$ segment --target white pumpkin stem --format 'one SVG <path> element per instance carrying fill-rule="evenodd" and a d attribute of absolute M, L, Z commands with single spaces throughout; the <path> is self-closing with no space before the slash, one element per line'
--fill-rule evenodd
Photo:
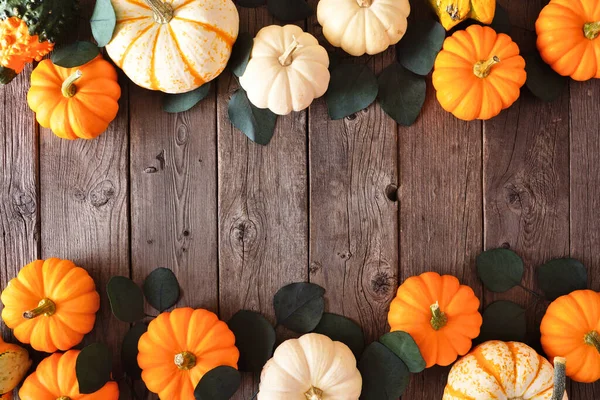
<path fill-rule="evenodd" d="M 305 393 L 306 400 L 322 400 L 323 398 L 323 391 L 320 389 L 313 386 L 311 386 L 311 388 L 306 392 Z"/>
<path fill-rule="evenodd" d="M 80 70 L 77 70 L 77 71 L 69 76 L 63 83 L 61 87 L 61 91 L 64 97 L 65 97 L 69 98 L 74 96 L 77 90 L 76 86 L 74 84 L 77 80 L 81 78 L 83 74 Z"/>
<path fill-rule="evenodd" d="M 435 301 L 437 302 L 433 304 L 430 307 L 432 313 L 432 317 L 430 323 L 434 330 L 438 330 L 444 327 L 447 323 L 448 319 L 444 312 L 440 311 L 439 302 Z"/>
<path fill-rule="evenodd" d="M 566 359 L 562 357 L 554 357 L 554 385 L 551 400 L 562 400 L 564 396 L 565 392 L 566 380 Z"/>
<path fill-rule="evenodd" d="M 596 21 L 598 22 L 590 22 L 585 24 L 584 27 L 584 31 L 585 37 L 591 40 L 593 40 L 600 36 L 600 21 Z"/>
<path fill-rule="evenodd" d="M 163 24 L 167 24 L 172 20 L 174 16 L 174 12 L 172 6 L 166 3 L 161 0 L 144 0 L 148 6 L 153 10 L 156 22 Z"/>
<path fill-rule="evenodd" d="M 293 40 L 287 47 L 285 51 L 278 59 L 281 65 L 284 66 L 289 66 L 292 62 L 292 55 L 295 50 L 302 47 L 295 36 L 292 36 Z"/>
<path fill-rule="evenodd" d="M 373 2 L 373 0 L 356 0 L 358 4 L 361 8 L 367 8 L 371 6 Z"/>
<path fill-rule="evenodd" d="M 23 312 L 23 317 L 26 319 L 32 319 L 37 317 L 41 315 L 48 316 L 52 316 L 56 311 L 56 306 L 54 302 L 48 298 L 44 298 L 39 302 L 37 307 L 31 310 Z"/>
<path fill-rule="evenodd" d="M 475 64 L 473 70 L 474 74 L 479 78 L 486 78 L 491 72 L 493 66 L 501 62 L 500 57 L 494 56 L 486 61 L 480 61 Z"/>

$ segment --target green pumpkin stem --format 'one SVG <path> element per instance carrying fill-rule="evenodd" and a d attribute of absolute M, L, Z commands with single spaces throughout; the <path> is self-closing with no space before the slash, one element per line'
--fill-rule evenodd
<path fill-rule="evenodd" d="M 554 385 L 551 400 L 562 400 L 564 396 L 565 392 L 566 380 L 566 359 L 562 357 L 554 357 Z"/>
<path fill-rule="evenodd" d="M 188 370 L 193 368 L 196 364 L 196 356 L 192 353 L 187 351 L 183 351 L 183 352 L 176 354 L 174 360 L 175 365 L 181 370 Z"/>
<path fill-rule="evenodd" d="M 311 386 L 311 387 L 308 391 L 304 393 L 306 400 L 322 400 L 323 398 L 323 391 L 320 389 L 313 386 Z"/>
<path fill-rule="evenodd" d="M 161 0 L 144 0 L 154 13 L 154 17 L 157 23 L 163 24 L 167 24 L 172 20 L 174 16 L 174 12 L 172 6 L 166 3 Z"/>
<path fill-rule="evenodd" d="M 444 327 L 447 323 L 448 319 L 444 312 L 441 312 L 438 301 L 430 306 L 430 308 L 432 313 L 432 317 L 430 322 L 433 329 L 437 331 Z"/>
<path fill-rule="evenodd" d="M 56 311 L 56 306 L 54 302 L 48 298 L 44 298 L 39 302 L 37 307 L 31 310 L 23 312 L 23 317 L 26 319 L 32 319 L 37 317 L 41 315 L 48 316 L 52 316 Z"/>
<path fill-rule="evenodd" d="M 480 61 L 475 64 L 473 68 L 473 72 L 477 77 L 482 79 L 488 77 L 491 72 L 493 66 L 501 62 L 500 57 L 494 56 L 486 61 Z"/>
<path fill-rule="evenodd" d="M 584 336 L 584 341 L 587 345 L 595 347 L 600 354 L 600 335 L 597 331 L 593 330 L 589 332 Z"/>
<path fill-rule="evenodd" d="M 69 76 L 63 83 L 61 89 L 61 91 L 64 97 L 68 98 L 72 97 L 76 94 L 77 90 L 76 85 L 75 87 L 75 82 L 82 77 L 82 73 L 80 70 L 76 70 L 76 72 Z"/>
<path fill-rule="evenodd" d="M 587 39 L 593 40 L 597 38 L 600 34 L 600 21 L 596 21 L 598 22 L 589 22 L 584 25 L 584 34 Z"/>

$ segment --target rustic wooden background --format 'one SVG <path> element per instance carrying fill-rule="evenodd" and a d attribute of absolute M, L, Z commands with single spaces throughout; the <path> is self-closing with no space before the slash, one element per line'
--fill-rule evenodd
<path fill-rule="evenodd" d="M 121 112 L 108 131 L 95 141 L 65 141 L 37 125 L 26 104 L 29 69 L 0 91 L 3 104 L 0 126 L 0 283 L 4 287 L 23 265 L 37 258 L 68 257 L 91 271 L 103 296 L 102 308 L 92 340 L 106 341 L 117 355 L 121 340 L 129 326 L 112 318 L 104 289 L 109 276 L 125 275 L 140 283 L 156 266 L 170 267 L 178 276 L 184 293 L 179 305 L 209 308 L 227 320 L 239 309 L 259 310 L 273 320 L 272 297 L 281 286 L 296 281 L 312 281 L 327 288 L 327 310 L 353 318 L 363 327 L 370 342 L 386 331 L 386 312 L 397 287 L 406 277 L 430 270 L 452 274 L 473 287 L 484 305 L 499 297 L 483 291 L 474 269 L 474 259 L 481 250 L 501 246 L 513 249 L 524 258 L 527 269 L 524 285 L 535 289 L 534 267 L 552 258 L 571 255 L 583 261 L 589 269 L 590 287 L 600 291 L 600 82 L 570 83 L 561 98 L 548 104 L 534 98 L 525 88 L 518 103 L 491 121 L 464 123 L 441 110 L 430 84 L 423 114 L 411 128 L 398 127 L 376 104 L 341 121 L 328 120 L 325 102 L 320 98 L 306 111 L 279 118 L 274 139 L 266 148 L 254 144 L 229 124 L 226 105 L 238 82 L 229 72 L 222 74 L 208 98 L 191 111 L 172 116 L 160 111 L 160 95 L 138 88 L 122 76 Z M 514 37 L 525 53 L 534 48 L 534 21 L 547 0 L 499 0 L 511 16 Z M 433 368 L 413 377 L 404 399 L 440 399 L 448 368 Z M 241 29 L 253 33 L 274 21 L 264 9 L 240 9 Z M 600 399 L 600 385 L 570 385 L 571 399 Z M 394 59 L 394 49 L 367 61 L 378 73 Z M 530 306 L 534 299 L 518 287 L 502 297 Z M 258 381 L 248 376 L 236 399 L 250 399 Z M 314 17 L 300 24 L 321 38 L 320 29 Z M 418 0 L 412 0 L 413 16 L 429 12 Z M 91 15 L 93 0 L 87 0 L 84 9 Z"/>

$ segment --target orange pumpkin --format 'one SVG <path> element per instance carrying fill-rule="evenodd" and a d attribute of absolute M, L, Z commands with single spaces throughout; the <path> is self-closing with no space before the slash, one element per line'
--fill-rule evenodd
<path fill-rule="evenodd" d="M 478 336 L 482 322 L 482 317 L 478 310 L 480 303 L 471 288 L 460 284 L 457 278 L 449 275 L 441 276 L 434 272 L 428 272 L 420 275 L 408 278 L 398 289 L 396 298 L 391 302 L 388 320 L 392 331 L 400 330 L 408 333 L 413 337 L 419 348 L 426 363 L 426 367 L 430 367 L 435 364 L 446 366 L 454 362 L 459 355 L 464 355 L 471 349 L 472 339 Z"/>
<path fill-rule="evenodd" d="M 36 114 L 36 119 L 41 126 L 51 129 L 57 136 L 67 139 L 91 139 L 95 138 L 105 131 L 112 120 L 116 117 L 119 107 L 118 103 L 121 93 L 117 80 L 117 72 L 112 65 L 99 56 L 82 66 L 74 68 L 63 68 L 55 65 L 48 59 L 42 61 L 34 70 L 31 76 L 31 86 L 27 98 L 29 106 Z"/>
<path fill-rule="evenodd" d="M 600 77 L 600 10 L 598 0 L 552 0 L 542 10 L 536 22 L 537 46 L 543 60 L 562 76 L 571 76 L 574 80 L 583 81 Z"/>
<path fill-rule="evenodd" d="M 21 381 L 30 367 L 32 362 L 29 357 L 27 350 L 15 344 L 5 343 L 0 336 L 0 394 L 9 394 Z M 4 399 L 4 397 L 0 395 L 0 399 Z"/>
<path fill-rule="evenodd" d="M 22 343 L 30 343 L 35 350 L 51 353 L 60 350 L 67 350 L 81 342 L 83 336 L 92 330 L 100 303 L 100 298 L 95 288 L 94 282 L 87 272 L 70 261 L 51 258 L 45 261 L 39 260 L 31 263 L 22 268 L 17 277 L 11 280 L 0 296 L 5 307 L 2 311 L 2 318 L 8 327 L 14 330 L 15 337 Z"/>
<path fill-rule="evenodd" d="M 486 120 L 498 115 L 502 110 L 511 106 L 519 97 L 521 88 L 526 80 L 525 61 L 519 54 L 519 48 L 507 34 L 497 34 L 492 28 L 473 25 L 464 30 L 458 31 L 444 41 L 443 48 L 438 55 L 434 64 L 433 81 L 437 98 L 443 109 L 451 113 L 460 119 L 469 121 L 475 119 Z"/>
<path fill-rule="evenodd" d="M 57 353 L 53 354 L 41 361 L 34 373 L 27 377 L 19 391 L 20 400 L 118 400 L 119 396 L 119 390 L 116 382 L 108 382 L 99 390 L 91 394 L 80 394 L 79 387 L 76 375 L 76 361 L 80 351 L 78 350 L 71 350 L 63 354 Z"/>
<path fill-rule="evenodd" d="M 600 294 L 591 290 L 579 290 L 560 297 L 550 304 L 541 322 L 541 342 L 544 350 L 549 357 L 560 356 L 566 358 L 566 374 L 575 381 L 590 383 L 600 379 Z"/>
<path fill-rule="evenodd" d="M 147 332 L 142 335 L 138 343 L 138 363 L 142 371 L 142 379 L 150 391 L 158 394 L 161 399 L 166 400 L 176 399 L 181 400 L 194 400 L 194 389 L 204 374 L 218 366 L 224 365 L 236 368 L 239 357 L 239 352 L 235 345 L 235 336 L 225 322 L 219 320 L 215 314 L 204 309 L 180 308 L 169 312 L 165 312 L 161 314 L 149 324 Z"/>

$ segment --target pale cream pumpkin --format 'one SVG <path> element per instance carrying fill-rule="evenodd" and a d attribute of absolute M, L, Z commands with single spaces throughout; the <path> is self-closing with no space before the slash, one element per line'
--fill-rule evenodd
<path fill-rule="evenodd" d="M 266 363 L 261 374 L 259 393 L 258 391 L 257 400 L 355 400 L 359 398 L 362 387 L 362 378 L 356 366 L 356 361 L 352 352 L 345 344 L 335 341 L 324 335 L 313 333 L 309 333 L 297 339 L 291 339 L 284 342 L 276 349 L 273 358 Z"/>
<path fill-rule="evenodd" d="M 486 400 L 490 399 L 507 400 L 548 400 L 553 399 L 553 392 L 555 379 L 553 366 L 533 349 L 525 344 L 517 342 L 488 341 L 480 345 L 454 364 L 449 374 L 447 383 L 442 400 Z M 564 368 L 561 385 L 564 388 Z M 568 399 L 566 392 L 562 399 Z"/>
<path fill-rule="evenodd" d="M 295 25 L 276 26 L 272 25 L 261 29 L 254 39 L 254 44 L 249 62 L 243 75 L 240 79 L 241 86 L 246 90 L 248 98 L 252 104 L 259 108 L 269 108 L 274 114 L 285 115 L 293 111 L 300 111 L 306 109 L 314 99 L 323 95 L 326 91 L 330 82 L 329 63 L 329 58 L 326 50 L 320 45 L 315 37 Z"/>
<path fill-rule="evenodd" d="M 167 2 L 160 0 L 111 0 L 117 15 L 117 23 L 112 40 L 106 47 L 108 54 L 133 82 L 142 87 L 153 90 L 158 90 L 168 93 L 181 93 L 193 90 L 218 76 L 226 66 L 239 30 L 239 15 L 232 0 L 175 0 Z"/>
<path fill-rule="evenodd" d="M 399 42 L 405 34 L 407 27 L 407 18 L 410 13 L 410 5 L 408 0 L 320 0 L 317 7 L 317 20 L 323 28 L 323 33 L 328 42 L 336 47 L 340 47 L 349 54 L 355 56 L 360 56 L 366 53 L 371 55 L 382 52 L 390 46 Z"/>

